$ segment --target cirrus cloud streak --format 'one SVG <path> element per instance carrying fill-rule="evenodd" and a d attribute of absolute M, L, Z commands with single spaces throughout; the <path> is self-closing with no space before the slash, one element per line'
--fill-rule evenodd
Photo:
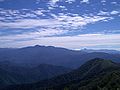
<path fill-rule="evenodd" d="M 104 34 L 86 34 L 74 36 L 70 36 L 56 37 L 57 36 L 53 37 L 39 37 L 39 34 L 32 35 L 32 34 L 27 35 L 23 34 L 24 35 L 17 35 L 13 37 L 14 36 L 7 36 L 1 37 L 0 41 L 1 45 L 0 47 L 23 47 L 29 45 L 34 45 L 38 44 L 43 45 L 54 46 L 63 47 L 71 49 L 79 49 L 85 47 L 90 47 L 103 46 L 107 49 L 108 47 L 112 47 L 112 49 L 119 49 L 120 51 L 120 47 L 116 47 L 116 46 L 120 46 L 120 39 L 117 38 L 120 38 L 120 34 L 106 34 L 108 35 Z M 98 47 L 100 48 L 102 47 Z"/>

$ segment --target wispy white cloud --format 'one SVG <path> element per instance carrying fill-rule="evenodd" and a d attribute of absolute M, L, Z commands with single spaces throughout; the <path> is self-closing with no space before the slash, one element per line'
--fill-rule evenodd
<path fill-rule="evenodd" d="M 113 1 L 114 2 L 110 2 L 112 3 L 110 4 L 117 5 L 117 2 Z"/>
<path fill-rule="evenodd" d="M 14 10 L 8 9 L 8 10 L 0 8 L 0 14 L 1 16 L 0 17 L 2 17 L 6 20 L 10 18 L 12 18 L 8 21 L 13 20 L 27 18 L 38 18 L 38 16 L 44 16 L 46 12 L 47 13 L 51 12 L 48 10 L 46 10 L 42 9 L 44 8 L 39 8 L 35 10 L 26 9 Z"/>
<path fill-rule="evenodd" d="M 111 16 L 112 15 L 120 14 L 120 11 L 114 11 L 110 12 Z"/>
<path fill-rule="evenodd" d="M 117 38 L 120 38 L 120 34 L 106 34 L 108 35 L 102 34 L 87 34 L 74 36 L 70 36 L 56 37 L 41 37 L 40 39 L 39 34 L 31 35 L 33 34 L 25 35 L 26 34 L 19 36 L 17 35 L 13 37 L 14 36 L 4 36 L 4 38 L 0 38 L 0 42 L 1 44 L 0 48 L 1 47 L 3 46 L 6 47 L 10 46 L 8 47 L 20 47 L 30 45 L 40 44 L 41 45 L 51 45 L 55 46 L 68 48 L 71 49 L 79 49 L 85 47 L 103 46 L 105 47 L 103 48 L 106 48 L 110 46 L 114 46 L 118 45 L 116 46 L 120 45 L 120 39 Z M 24 41 L 23 38 L 26 39 L 30 39 L 26 41 Z M 7 43 L 6 45 L 5 43 L 6 41 Z M 18 40 L 23 39 L 20 41 Z M 2 41 L 3 39 L 4 41 Z M 14 40 L 14 44 L 13 42 Z M 1 42 L 5 42 L 3 43 Z M 120 47 L 119 48 L 120 50 Z"/>
<path fill-rule="evenodd" d="M 45 31 L 44 29 L 44 31 L 38 30 L 38 31 L 26 33 L 15 35 L 4 36 L 0 36 L 0 41 L 7 41 L 5 40 L 9 41 L 7 40 L 12 41 L 17 41 L 22 40 L 20 41 L 28 40 L 32 39 L 30 40 L 37 38 L 42 38 L 44 36 L 45 38 L 46 34 L 48 36 L 55 35 L 59 33 L 62 33 L 62 31 L 53 30 L 49 31 Z M 14 37 L 13 38 L 13 36 L 14 36 Z"/>
<path fill-rule="evenodd" d="M 112 30 L 104 30 L 103 33 L 120 33 L 120 29 L 114 29 Z"/>
<path fill-rule="evenodd" d="M 100 15 L 110 15 L 110 13 L 109 12 L 101 11 L 97 14 Z"/>
<path fill-rule="evenodd" d="M 89 24 L 91 24 L 101 21 L 108 21 L 112 19 L 112 17 L 101 16 L 97 16 L 96 14 L 96 16 L 92 15 L 93 16 L 85 15 L 81 16 L 77 14 L 68 13 L 70 14 L 59 13 L 59 15 L 56 15 L 52 13 L 49 14 L 54 18 L 43 19 L 37 18 L 39 19 L 32 19 L 28 18 L 28 19 L 23 18 L 17 19 L 15 20 L 13 16 L 12 19 L 13 17 L 13 21 L 9 22 L 11 21 L 5 22 L 7 21 L 0 21 L 0 27 L 3 29 L 17 29 L 15 28 L 24 29 L 33 29 L 38 32 L 31 32 L 26 34 L 29 36 L 31 36 L 31 38 L 37 38 L 35 37 L 33 36 L 39 35 L 39 37 L 44 37 L 57 35 L 61 35 L 67 33 L 69 33 L 69 31 L 74 30 L 80 28 L 80 29 Z M 30 16 L 37 17 L 33 15 L 35 15 L 38 14 L 36 15 L 41 14 L 39 15 L 43 14 L 44 10 L 38 9 L 40 10 L 32 11 L 32 12 L 36 13 L 32 15 L 28 13 L 24 15 L 26 16 L 22 16 L 21 14 L 22 17 L 26 17 Z M 25 36 L 23 36 L 19 35 L 18 38 L 25 37 L 26 35 L 25 33 Z M 3 19 L 2 17 L 1 19 Z M 32 37 L 31 35 L 32 33 Z"/>
<path fill-rule="evenodd" d="M 34 33 L 35 35 L 38 34 L 40 38 L 41 37 L 47 37 L 51 36 L 64 34 L 67 33 L 67 30 L 63 30 L 53 29 L 46 30 L 48 29 L 43 29 L 41 30 L 42 29 L 38 30 L 36 31 L 38 32 Z M 31 34 L 33 34 L 32 32 Z"/>
<path fill-rule="evenodd" d="M 74 0 L 66 0 L 65 2 L 69 3 L 70 4 L 76 1 Z"/>
<path fill-rule="evenodd" d="M 55 4 L 61 0 L 50 0 L 48 3 L 48 7 L 51 8 L 57 7 L 57 4 Z"/>
<path fill-rule="evenodd" d="M 106 0 L 101 0 L 101 3 L 106 3 Z"/>
<path fill-rule="evenodd" d="M 94 23 L 99 21 L 103 21 L 112 19 L 111 17 L 95 16 L 84 16 L 74 15 L 73 13 L 73 16 L 69 15 L 65 15 L 65 14 L 57 16 L 54 14 L 50 14 L 55 18 L 51 19 L 22 19 L 14 20 L 14 22 L 4 22 L 0 21 L 0 27 L 3 28 L 30 28 L 43 27 L 56 28 L 60 28 L 62 27 L 66 29 L 67 30 L 69 28 L 76 28 L 85 26 L 85 25 Z"/>
<path fill-rule="evenodd" d="M 120 14 L 120 11 L 116 10 L 114 10 L 110 12 L 101 11 L 97 14 L 100 15 L 105 15 L 109 16 L 112 15 L 116 15 Z"/>
<path fill-rule="evenodd" d="M 82 0 L 81 3 L 84 3 L 89 4 L 89 0 Z"/>

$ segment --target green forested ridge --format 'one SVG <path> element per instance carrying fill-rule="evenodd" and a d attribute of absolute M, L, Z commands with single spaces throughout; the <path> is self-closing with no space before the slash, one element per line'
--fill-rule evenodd
<path fill-rule="evenodd" d="M 48 79 L 55 76 L 65 73 L 70 71 L 71 69 L 60 66 L 58 66 L 47 64 L 40 64 L 39 66 L 35 67 L 23 67 L 15 65 L 12 63 L 4 62 L 0 62 L 0 89 L 6 86 L 11 85 L 21 84 L 30 83 L 34 83 L 44 79 Z"/>
<path fill-rule="evenodd" d="M 69 73 L 65 74 L 52 78 L 48 80 L 41 81 L 37 83 L 31 84 L 18 85 L 8 86 L 5 90 L 37 90 L 119 90 L 120 88 L 120 64 L 116 63 L 113 62 L 109 60 L 105 60 L 97 58 L 94 59 L 89 61 L 84 64 L 79 68 Z"/>

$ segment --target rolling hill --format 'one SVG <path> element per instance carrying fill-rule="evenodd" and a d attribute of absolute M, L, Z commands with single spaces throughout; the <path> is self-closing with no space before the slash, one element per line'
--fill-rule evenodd
<path fill-rule="evenodd" d="M 44 79 L 48 79 L 58 75 L 60 75 L 67 72 L 71 71 L 71 69 L 60 66 L 58 66 L 47 64 L 40 64 L 39 66 L 35 67 L 25 67 L 17 66 L 17 65 L 10 62 L 6 62 L 8 61 L 4 62 L 0 62 L 0 85 L 1 87 L 4 86 L 18 84 L 33 83 L 37 82 Z"/>
<path fill-rule="evenodd" d="M 59 90 L 91 90 L 102 90 L 100 89 L 115 90 L 120 89 L 120 64 L 118 63 L 113 62 L 109 60 L 99 59 L 101 58 L 96 58 L 87 62 L 81 66 L 77 69 L 70 72 L 66 74 L 61 75 L 50 79 L 48 80 L 44 80 L 37 83 L 31 84 L 15 85 L 7 87 L 8 88 L 4 90 L 20 90 L 18 89 L 27 90 Z"/>

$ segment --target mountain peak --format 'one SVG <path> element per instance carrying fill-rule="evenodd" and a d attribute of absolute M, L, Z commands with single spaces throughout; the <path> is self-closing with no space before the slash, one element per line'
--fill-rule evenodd
<path fill-rule="evenodd" d="M 112 60 L 107 60 L 99 58 L 95 58 L 91 60 L 82 65 L 78 70 L 83 71 L 81 72 L 85 71 L 86 73 L 86 71 L 93 72 L 100 72 L 101 70 L 105 70 L 110 68 L 114 68 L 113 69 L 120 67 L 119 66 L 117 63 L 110 61 Z"/>
<path fill-rule="evenodd" d="M 94 61 L 95 61 L 99 63 L 106 63 L 109 64 L 107 63 L 112 64 L 117 64 L 111 60 L 108 60 L 99 58 L 95 58 L 91 60 Z"/>
<path fill-rule="evenodd" d="M 40 45 L 36 45 L 33 47 L 40 47 Z"/>
<path fill-rule="evenodd" d="M 99 58 L 95 58 L 89 61 L 88 62 L 88 63 L 95 64 L 95 65 L 97 64 L 106 65 L 104 66 L 112 65 L 110 66 L 115 65 L 116 65 L 116 63 L 110 60 L 107 60 Z"/>
<path fill-rule="evenodd" d="M 95 58 L 87 62 L 96 63 L 114 63 L 110 60 L 106 60 L 101 58 Z"/>
<path fill-rule="evenodd" d="M 95 49 L 97 50 L 93 49 L 89 49 L 86 48 L 82 49 L 81 50 L 81 51 L 88 52 L 88 53 L 97 52 L 101 52 L 113 54 L 120 54 L 120 51 L 116 50 L 106 49 Z"/>
<path fill-rule="evenodd" d="M 56 48 L 54 46 L 50 46 L 38 45 L 36 45 L 32 47 L 40 48 L 39 47 L 51 48 Z"/>

